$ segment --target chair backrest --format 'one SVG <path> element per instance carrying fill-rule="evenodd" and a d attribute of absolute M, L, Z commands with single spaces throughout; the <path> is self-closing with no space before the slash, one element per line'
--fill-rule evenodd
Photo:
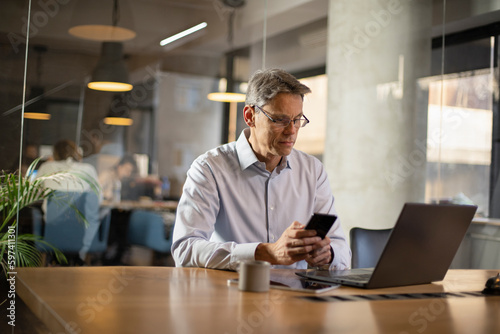
<path fill-rule="evenodd" d="M 45 223 L 40 223 L 38 215 L 34 212 L 34 224 L 33 228 L 34 234 L 43 236 L 43 240 L 49 243 L 61 251 L 68 253 L 76 253 L 80 251 L 84 244 L 84 237 L 90 240 L 86 241 L 91 244 L 87 252 L 102 252 L 106 250 L 109 231 L 109 215 L 105 217 L 101 223 L 99 216 L 99 201 L 97 195 L 93 192 L 71 192 L 55 191 L 51 197 L 47 200 L 47 204 L 45 218 Z M 47 250 L 43 244 L 37 243 L 37 247 L 42 250 Z M 85 226 L 85 220 L 87 221 L 88 227 Z M 91 233 L 90 239 L 88 233 Z"/>
<path fill-rule="evenodd" d="M 163 218 L 160 214 L 152 212 L 139 210 L 134 210 L 130 217 L 128 229 L 128 240 L 130 244 L 143 246 L 162 253 L 170 253 L 172 242 L 171 230 L 167 228 L 164 223 Z"/>
<path fill-rule="evenodd" d="M 350 230 L 350 239 L 352 255 L 352 268 L 370 268 L 375 267 L 386 244 L 392 229 L 371 230 L 358 227 L 355 227 Z"/>

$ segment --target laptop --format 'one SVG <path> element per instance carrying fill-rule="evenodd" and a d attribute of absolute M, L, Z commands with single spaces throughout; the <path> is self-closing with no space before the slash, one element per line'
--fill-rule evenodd
<path fill-rule="evenodd" d="M 403 207 L 399 217 L 389 237 L 375 268 L 364 268 L 348 270 L 311 270 L 295 273 L 301 277 L 345 285 L 369 289 L 421 284 L 426 284 L 443 279 L 467 231 L 478 206 L 469 205 L 406 203 Z"/>

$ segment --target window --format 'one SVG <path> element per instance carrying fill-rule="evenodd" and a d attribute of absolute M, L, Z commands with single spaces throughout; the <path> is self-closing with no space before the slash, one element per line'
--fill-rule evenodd
<path fill-rule="evenodd" d="M 326 74 L 298 79 L 312 90 L 312 94 L 305 95 L 303 109 L 304 113 L 311 122 L 305 127 L 300 129 L 297 141 L 294 147 L 297 149 L 312 155 L 316 156 L 321 159 L 324 151 L 326 127 L 327 103 L 327 78 Z"/>

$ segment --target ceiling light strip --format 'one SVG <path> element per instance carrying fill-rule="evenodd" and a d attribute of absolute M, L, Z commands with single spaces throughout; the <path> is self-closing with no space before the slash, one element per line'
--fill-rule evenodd
<path fill-rule="evenodd" d="M 159 45 L 164 46 L 177 40 L 186 36 L 202 29 L 206 27 L 208 23 L 204 22 L 203 22 L 199 24 L 190 28 L 179 33 L 169 37 L 161 41 Z"/>

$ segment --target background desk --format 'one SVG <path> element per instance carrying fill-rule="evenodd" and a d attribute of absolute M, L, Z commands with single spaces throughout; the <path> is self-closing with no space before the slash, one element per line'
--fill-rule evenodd
<path fill-rule="evenodd" d="M 461 244 L 453 261 L 451 268 L 464 269 L 481 269 L 500 268 L 500 219 L 496 218 L 480 218 L 478 217 L 473 219 L 472 223 L 469 228 L 465 237 Z"/>
<path fill-rule="evenodd" d="M 175 211 L 177 207 L 178 203 L 177 201 L 130 201 L 126 201 L 114 202 L 108 201 L 104 201 L 101 203 L 101 207 L 105 207 L 114 209 L 127 210 L 140 210 L 163 211 Z"/>
<path fill-rule="evenodd" d="M 158 265 L 165 264 L 173 264 L 168 252 L 162 254 L 166 256 L 159 256 L 150 252 L 145 253 L 141 250 L 134 247 L 129 244 L 129 224 L 131 216 L 134 211 L 149 211 L 162 217 L 165 231 L 164 234 L 165 239 L 169 239 L 175 218 L 175 213 L 178 203 L 177 201 L 122 201 L 118 202 L 104 201 L 101 204 L 101 209 L 106 210 L 111 210 L 111 220 L 110 235 L 108 241 L 110 252 L 102 257 L 101 264 L 108 265 L 147 265 L 154 264 Z M 143 221 L 144 228 L 148 230 L 148 222 L 147 219 Z M 141 246 L 151 246 L 140 243 Z M 145 232 L 146 235 L 150 232 Z"/>
<path fill-rule="evenodd" d="M 18 268 L 17 293 L 53 333 L 69 332 L 82 333 L 240 333 L 456 333 L 500 333 L 500 297 L 472 297 L 460 298 L 376 301 L 314 302 L 298 298 L 307 294 L 273 289 L 268 293 L 240 292 L 236 286 L 227 286 L 227 279 L 237 277 L 237 273 L 224 271 L 188 268 L 150 267 L 68 267 L 62 268 Z M 476 270 L 451 270 L 444 281 L 434 284 L 386 289 L 366 290 L 344 287 L 329 292 L 325 295 L 338 295 L 453 291 L 481 291 L 488 277 L 495 275 L 496 271 Z"/>

